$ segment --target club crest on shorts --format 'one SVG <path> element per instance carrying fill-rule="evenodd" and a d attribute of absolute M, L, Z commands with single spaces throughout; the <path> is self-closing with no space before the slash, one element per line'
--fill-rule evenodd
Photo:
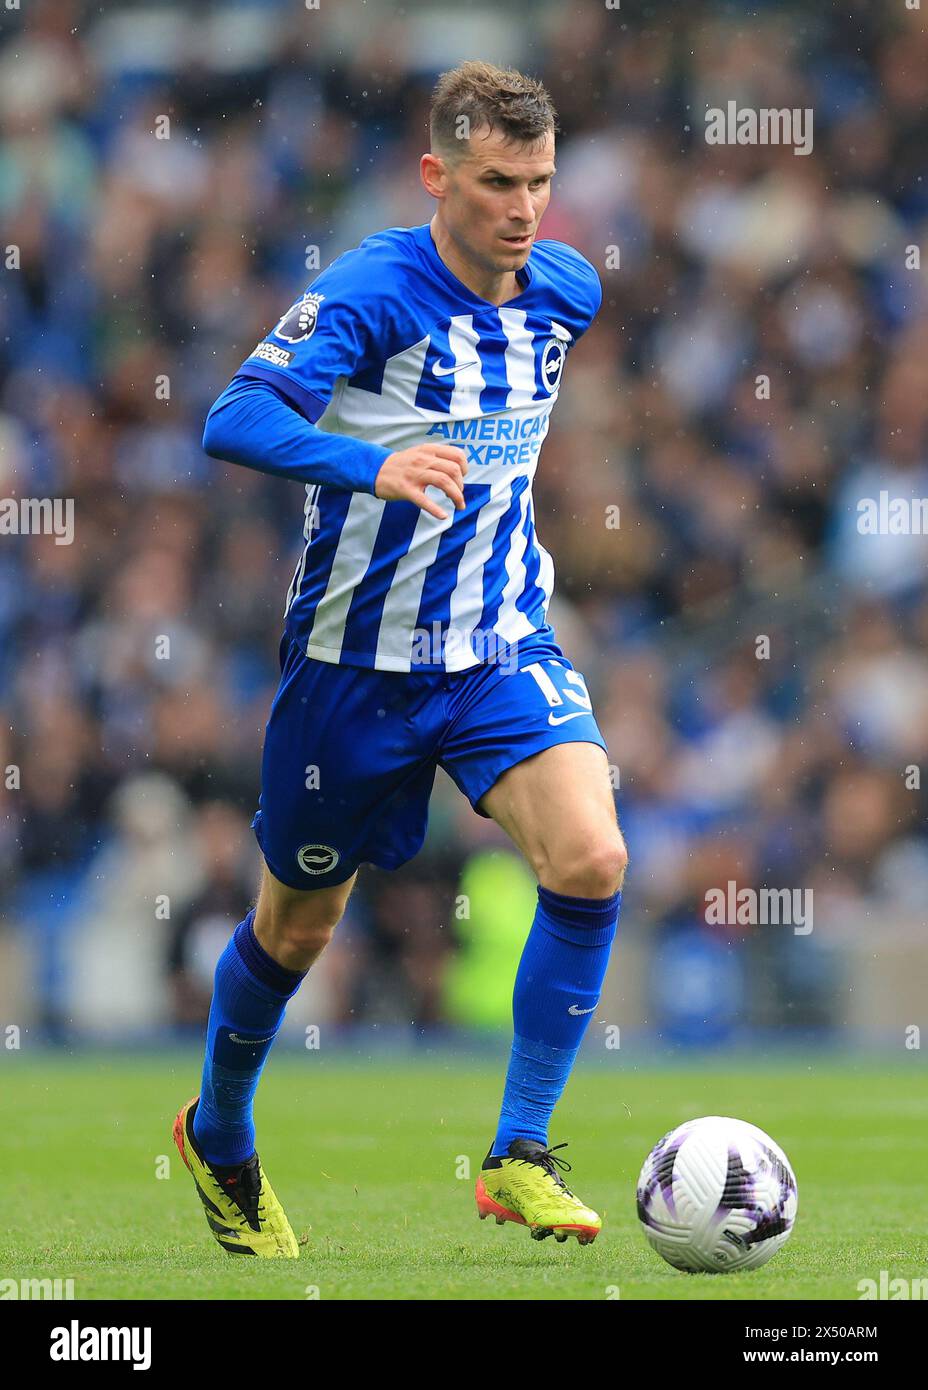
<path fill-rule="evenodd" d="M 273 335 L 288 342 L 297 343 L 304 341 L 311 337 L 316 328 L 320 304 L 325 296 L 307 291 L 287 312 L 281 319 L 274 330 Z"/>
<path fill-rule="evenodd" d="M 340 857 L 339 851 L 332 847 L 321 844 L 308 844 L 301 847 L 296 854 L 297 862 L 302 870 L 310 874 L 321 874 L 329 871 L 335 867 Z"/>

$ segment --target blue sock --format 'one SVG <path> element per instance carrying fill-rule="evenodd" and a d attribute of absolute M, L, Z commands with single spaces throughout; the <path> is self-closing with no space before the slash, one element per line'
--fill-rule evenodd
<path fill-rule="evenodd" d="M 265 951 L 255 937 L 253 926 L 255 912 L 253 908 L 235 931 L 217 964 L 213 997 L 210 1010 L 200 1099 L 193 1120 L 194 1135 L 208 1162 L 227 1167 L 246 1161 L 254 1152 L 253 1098 L 268 1054 L 282 1022 L 286 1004 L 299 987 L 306 973 L 286 970 Z"/>
<path fill-rule="evenodd" d="M 559 894 L 538 885 L 538 906 L 517 971 L 513 1000 L 514 1038 L 497 1134 L 490 1152 L 504 1155 L 515 1138 L 532 1139 L 547 1145 L 550 1115 L 562 1093 L 598 999 L 616 930 L 622 895 L 621 889 L 608 899 L 588 899 Z"/>

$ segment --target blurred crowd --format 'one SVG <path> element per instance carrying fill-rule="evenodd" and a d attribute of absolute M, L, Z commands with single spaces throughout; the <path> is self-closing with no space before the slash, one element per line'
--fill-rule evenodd
<path fill-rule="evenodd" d="M 260 859 L 249 825 L 259 796 L 262 732 L 276 684 L 284 597 L 301 545 L 303 489 L 202 455 L 203 416 L 243 359 L 310 280 L 310 247 L 325 264 L 374 229 L 425 222 L 433 210 L 417 179 L 436 72 L 475 55 L 524 67 L 546 81 L 559 113 L 558 175 L 542 234 L 575 244 L 601 271 L 604 307 L 571 358 L 535 484 L 539 536 L 557 564 L 553 620 L 562 646 L 588 680 L 614 768 L 619 815 L 632 854 L 609 1015 L 681 1040 L 736 1037 L 745 1029 L 848 1029 L 888 1015 L 849 1000 L 892 987 L 892 975 L 865 973 L 879 952 L 924 953 L 928 850 L 920 776 L 928 773 L 928 536 L 860 534 L 860 499 L 928 497 L 928 294 L 918 256 L 928 256 L 928 30 L 925 16 L 900 4 L 595 4 L 449 5 L 221 3 L 198 6 L 35 0 L 4 16 L 0 52 L 0 497 L 73 497 L 74 544 L 46 535 L 0 535 L 0 972 L 0 1010 L 55 1036 L 203 1026 L 215 957 L 255 895 Z M 337 939 L 301 995 L 295 1023 L 500 1026 L 506 1020 L 513 966 L 533 912 L 534 882 L 505 839 L 439 775 L 425 850 L 398 874 L 364 868 Z M 704 893 L 728 882 L 815 890 L 815 932 L 704 924 Z M 814 149 L 706 144 L 703 112 L 733 99 L 741 106 L 812 109 Z"/>

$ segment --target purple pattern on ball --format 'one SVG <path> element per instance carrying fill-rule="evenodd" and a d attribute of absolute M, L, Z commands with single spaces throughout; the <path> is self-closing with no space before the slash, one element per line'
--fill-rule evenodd
<path fill-rule="evenodd" d="M 638 1217 L 643 1224 L 656 1227 L 657 1223 L 652 1218 L 650 1208 L 654 1193 L 660 1188 L 668 1212 L 675 1217 L 672 1180 L 675 1160 L 681 1146 L 688 1136 L 689 1124 L 684 1124 L 662 1138 L 651 1153 L 652 1171 L 643 1187 L 636 1193 Z"/>
<path fill-rule="evenodd" d="M 766 1170 L 762 1168 L 753 1173 L 744 1168 L 739 1150 L 730 1144 L 725 1185 L 714 1220 L 722 1221 L 729 1210 L 740 1210 L 756 1213 L 754 1228 L 741 1236 L 731 1232 L 724 1233 L 736 1244 L 746 1246 L 759 1243 L 789 1231 L 792 1221 L 786 1217 L 786 1207 L 795 1194 L 795 1182 L 791 1173 L 776 1154 L 765 1145 L 757 1143 L 778 1183 L 779 1190 L 776 1202 L 770 1207 L 761 1204 L 757 1180 Z"/>

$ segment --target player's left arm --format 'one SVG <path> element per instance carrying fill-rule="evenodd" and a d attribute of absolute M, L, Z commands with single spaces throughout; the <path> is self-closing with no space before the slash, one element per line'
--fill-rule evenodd
<path fill-rule="evenodd" d="M 388 266 L 383 263 L 390 250 L 376 237 L 336 259 L 288 310 L 246 360 L 230 384 L 214 404 L 207 418 L 202 445 L 208 454 L 268 473 L 301 481 L 374 494 L 377 475 L 391 451 L 373 442 L 318 428 L 338 381 L 376 363 L 390 318 Z"/>
<path fill-rule="evenodd" d="M 585 333 L 600 310 L 603 298 L 603 288 L 599 273 L 590 261 L 573 248 L 565 248 L 571 252 L 571 267 L 575 285 L 574 294 L 576 306 L 577 326 L 574 337 L 575 341 Z"/>
<path fill-rule="evenodd" d="M 575 248 L 565 243 L 551 240 L 537 243 L 537 250 L 543 254 L 549 281 L 556 289 L 556 299 L 552 317 L 569 332 L 572 346 L 583 336 L 600 310 L 603 298 L 603 287 L 597 268 Z"/>
<path fill-rule="evenodd" d="M 320 430 L 269 380 L 237 375 L 210 409 L 204 429 L 203 448 L 207 454 L 271 475 L 309 484 L 322 484 L 339 489 L 374 493 L 376 479 L 391 451 L 375 443 Z"/>

